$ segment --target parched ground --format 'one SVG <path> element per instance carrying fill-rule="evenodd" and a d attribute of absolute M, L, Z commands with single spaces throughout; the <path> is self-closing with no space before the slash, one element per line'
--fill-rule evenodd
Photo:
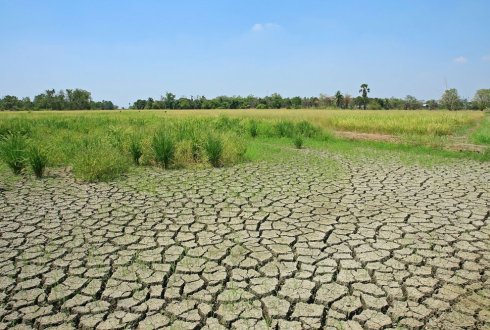
<path fill-rule="evenodd" d="M 77 182 L 68 174 L 40 181 L 26 180 L 12 187 L 0 188 L 0 328 L 25 329 L 86 329 L 155 328 L 192 329 L 404 329 L 490 329 L 490 168 L 488 164 L 468 161 L 428 168 L 327 154 L 312 155 L 305 152 L 285 164 L 259 163 L 214 170 L 184 171 L 143 170 L 121 182 L 106 184 L 86 184 Z M 324 163 L 333 157 L 340 167 L 332 173 Z"/>

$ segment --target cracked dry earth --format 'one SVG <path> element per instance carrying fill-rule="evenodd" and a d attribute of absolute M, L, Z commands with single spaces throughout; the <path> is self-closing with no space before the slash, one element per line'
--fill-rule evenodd
<path fill-rule="evenodd" d="M 39 181 L 27 180 L 0 192 L 0 328 L 23 329 L 127 329 L 269 329 L 490 329 L 490 173 L 488 165 L 469 161 L 428 168 L 367 159 L 357 160 L 327 153 L 313 156 L 305 152 L 286 164 L 255 163 L 220 169 L 185 171 L 142 170 L 145 175 L 132 175 L 121 183 L 87 184 L 77 182 L 68 174 Z M 340 168 L 332 175 L 323 164 L 333 158 Z"/>

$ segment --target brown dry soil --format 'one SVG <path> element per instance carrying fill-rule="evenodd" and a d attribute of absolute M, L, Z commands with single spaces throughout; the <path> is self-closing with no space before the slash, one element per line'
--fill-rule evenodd
<path fill-rule="evenodd" d="M 466 161 L 429 168 L 382 161 L 303 151 L 286 164 L 260 163 L 217 169 L 170 171 L 143 169 L 118 182 L 90 184 L 78 182 L 68 173 L 41 180 L 25 179 L 11 186 L 0 184 L 0 329 L 226 329 L 490 329 L 490 169 L 488 164 Z M 325 164 L 333 160 L 339 165 L 333 174 Z"/>

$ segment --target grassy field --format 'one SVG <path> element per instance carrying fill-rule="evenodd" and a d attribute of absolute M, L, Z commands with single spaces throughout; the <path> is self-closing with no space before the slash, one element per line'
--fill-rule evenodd
<path fill-rule="evenodd" d="M 490 119 L 482 112 L 462 111 L 458 112 L 440 111 L 353 111 L 321 110 L 199 110 L 195 111 L 75 111 L 47 112 L 0 112 L 0 127 L 1 151 L 4 173 L 6 165 L 16 174 L 31 172 L 41 178 L 46 167 L 71 167 L 76 176 L 87 181 L 110 180 L 126 172 L 133 166 L 160 166 L 168 169 L 228 166 L 245 161 L 272 160 L 287 161 L 285 146 L 298 148 L 307 147 L 354 154 L 387 153 L 410 159 L 412 155 L 446 159 L 471 158 L 483 161 L 490 159 L 488 150 L 482 153 L 444 151 L 440 149 L 455 135 L 482 146 L 490 143 Z M 399 143 L 367 141 L 347 141 L 335 137 L 335 131 L 380 134 L 388 134 L 398 138 Z"/>

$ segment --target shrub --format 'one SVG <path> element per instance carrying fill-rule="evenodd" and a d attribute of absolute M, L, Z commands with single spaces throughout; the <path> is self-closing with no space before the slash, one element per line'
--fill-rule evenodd
<path fill-rule="evenodd" d="M 100 145 L 92 145 L 82 149 L 79 155 L 75 159 L 73 163 L 73 171 L 77 177 L 89 182 L 108 181 L 113 179 L 125 173 L 129 167 L 129 162 L 123 155 L 111 146 L 98 144 Z"/>
<path fill-rule="evenodd" d="M 169 168 L 173 160 L 175 152 L 175 142 L 173 138 L 169 134 L 162 130 L 156 133 L 153 138 L 152 143 L 152 148 L 154 155 L 154 160 L 159 164 L 165 168 Z"/>
<path fill-rule="evenodd" d="M 220 137 L 211 135 L 209 135 L 205 145 L 205 150 L 209 161 L 213 167 L 218 167 L 222 165 L 223 143 Z"/>
<path fill-rule="evenodd" d="M 130 138 L 129 145 L 129 151 L 134 164 L 139 166 L 140 162 L 140 159 L 143 154 L 143 149 L 140 137 L 136 135 L 132 135 Z"/>
<path fill-rule="evenodd" d="M 25 167 L 26 163 L 26 154 L 27 146 L 26 139 L 23 135 L 17 134 L 8 134 L 3 140 L 0 145 L 0 153 L 1 157 L 8 166 L 13 172 L 14 174 L 19 175 Z"/>
<path fill-rule="evenodd" d="M 31 146 L 31 147 L 28 154 L 28 162 L 36 177 L 38 178 L 42 178 L 44 174 L 45 169 L 47 165 L 48 159 L 46 154 L 40 147 L 36 146 Z"/>
<path fill-rule="evenodd" d="M 301 149 L 304 143 L 303 137 L 301 135 L 297 135 L 293 140 L 293 142 L 295 146 L 297 149 Z"/>

